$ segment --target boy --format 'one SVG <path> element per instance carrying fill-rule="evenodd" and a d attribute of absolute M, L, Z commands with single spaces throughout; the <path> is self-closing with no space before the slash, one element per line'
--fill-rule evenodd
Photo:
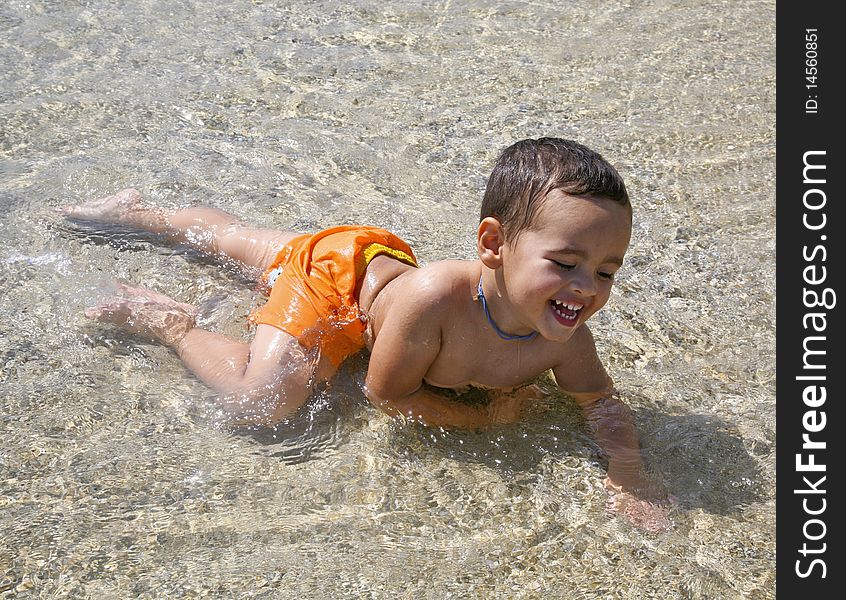
<path fill-rule="evenodd" d="M 337 227 L 312 235 L 254 229 L 218 209 L 190 208 L 174 211 L 142 205 L 139 193 L 127 189 L 112 197 L 61 210 L 71 218 L 122 224 L 171 237 L 212 255 L 221 255 L 262 272 L 261 280 L 270 289 L 268 302 L 251 316 L 257 327 L 251 345 L 194 327 L 197 309 L 147 289 L 122 286 L 123 295 L 86 310 L 86 316 L 150 335 L 175 350 L 187 367 L 205 383 L 223 393 L 222 406 L 243 419 L 268 424 L 279 421 L 306 402 L 314 382 L 330 378 L 344 358 L 366 346 L 371 351 L 364 392 L 370 402 L 388 414 L 434 426 L 480 428 L 516 420 L 526 393 L 508 393 L 551 369 L 559 387 L 577 401 L 609 461 L 607 487 L 613 494 L 611 504 L 647 530 L 667 527 L 667 511 L 649 500 L 665 500 L 647 485 L 631 411 L 612 394 L 613 383 L 600 362 L 586 321 L 608 301 L 615 272 L 620 268 L 631 237 L 632 211 L 625 185 L 615 169 L 597 153 L 577 143 L 557 138 L 519 141 L 502 152 L 487 183 L 477 234 L 478 260 L 445 260 L 418 268 L 412 251 L 401 239 L 379 228 Z M 467 385 L 489 389 L 490 402 L 486 407 L 454 401 L 435 388 L 467 389 Z"/>

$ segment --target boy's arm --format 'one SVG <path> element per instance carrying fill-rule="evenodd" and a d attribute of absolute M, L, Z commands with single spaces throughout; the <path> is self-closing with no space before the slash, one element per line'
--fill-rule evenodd
<path fill-rule="evenodd" d="M 564 361 L 552 370 L 559 387 L 576 401 L 599 446 L 608 459 L 608 475 L 610 486 L 636 493 L 648 484 L 640 449 L 639 437 L 634 421 L 634 415 L 628 406 L 614 394 L 614 384 L 598 357 L 592 335 L 584 325 L 574 335 L 569 344 L 572 349 L 568 351 Z"/>
<path fill-rule="evenodd" d="M 641 495 L 646 489 L 648 482 L 640 449 L 639 438 L 631 409 L 621 400 L 613 394 L 613 383 L 604 393 L 581 393 L 567 392 L 575 398 L 599 446 L 608 459 L 608 482 L 611 487 Z"/>
<path fill-rule="evenodd" d="M 391 306 L 373 345 L 365 384 L 364 393 L 374 405 L 393 417 L 399 416 L 430 426 L 455 427 L 474 429 L 486 427 L 498 422 L 496 412 L 484 406 L 469 405 L 451 400 L 423 387 L 423 378 L 441 350 L 441 323 L 446 309 L 446 299 L 426 298 L 421 295 L 411 301 Z"/>
<path fill-rule="evenodd" d="M 609 462 L 606 488 L 611 494 L 608 504 L 610 509 L 625 516 L 636 526 L 647 531 L 656 532 L 667 530 L 673 525 L 668 514 L 667 501 L 673 502 L 673 497 L 668 497 L 665 491 L 652 483 L 646 474 L 639 445 L 639 438 L 632 411 L 614 393 L 613 383 L 597 356 L 593 339 L 587 327 L 583 326 L 571 339 L 571 348 L 562 362 L 552 371 L 560 388 L 576 400 L 600 447 L 607 456 Z"/>

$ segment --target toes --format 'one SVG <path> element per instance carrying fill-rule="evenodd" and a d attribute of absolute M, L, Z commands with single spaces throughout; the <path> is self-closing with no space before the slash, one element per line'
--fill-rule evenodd
<path fill-rule="evenodd" d="M 200 313 L 199 308 L 191 304 L 179 302 L 163 294 L 151 289 L 140 286 L 134 286 L 121 282 L 116 287 L 117 292 L 128 297 L 130 300 L 134 300 L 157 304 L 170 309 L 182 311 L 191 316 L 195 317 Z"/>
<path fill-rule="evenodd" d="M 63 205 L 65 206 L 58 207 L 54 209 L 54 212 L 66 216 L 76 216 L 80 214 L 84 211 L 83 205 Z"/>
<path fill-rule="evenodd" d="M 142 201 L 142 197 L 139 191 L 133 188 L 126 188 L 113 195 L 74 205 L 68 205 L 55 209 L 58 213 L 76 218 L 97 220 L 104 219 L 117 219 L 124 212 L 131 209 Z"/>
<path fill-rule="evenodd" d="M 134 202 L 137 202 L 141 200 L 141 193 L 137 189 L 133 188 L 126 188 L 117 193 L 115 196 L 123 200 Z"/>

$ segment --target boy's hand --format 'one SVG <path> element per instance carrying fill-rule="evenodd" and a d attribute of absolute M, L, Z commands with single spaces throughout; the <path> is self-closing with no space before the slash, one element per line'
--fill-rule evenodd
<path fill-rule="evenodd" d="M 491 425 L 515 423 L 520 420 L 521 412 L 523 405 L 528 401 L 542 398 L 544 395 L 541 389 L 536 385 L 532 384 L 509 392 L 498 390 L 490 390 L 488 394 L 490 401 L 487 408 L 491 421 Z"/>
<path fill-rule="evenodd" d="M 670 530 L 674 524 L 670 516 L 670 509 L 677 504 L 677 499 L 655 486 L 637 492 L 627 491 L 612 482 L 610 478 L 606 478 L 604 484 L 610 496 L 605 506 L 610 513 L 622 515 L 636 527 L 650 533 L 658 533 Z"/>

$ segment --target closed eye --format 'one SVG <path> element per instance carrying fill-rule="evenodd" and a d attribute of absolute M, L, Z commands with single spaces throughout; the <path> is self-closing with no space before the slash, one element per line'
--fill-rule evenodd
<path fill-rule="evenodd" d="M 574 266 L 576 265 L 572 264 L 565 263 L 552 259 L 550 259 L 555 265 L 564 270 L 570 270 L 576 267 Z"/>
<path fill-rule="evenodd" d="M 554 259 L 548 259 L 552 262 L 559 268 L 563 270 L 568 271 L 573 269 L 577 266 L 574 264 L 562 262 Z M 613 281 L 615 277 L 615 273 L 601 271 L 597 273 L 600 278 L 610 281 Z"/>

